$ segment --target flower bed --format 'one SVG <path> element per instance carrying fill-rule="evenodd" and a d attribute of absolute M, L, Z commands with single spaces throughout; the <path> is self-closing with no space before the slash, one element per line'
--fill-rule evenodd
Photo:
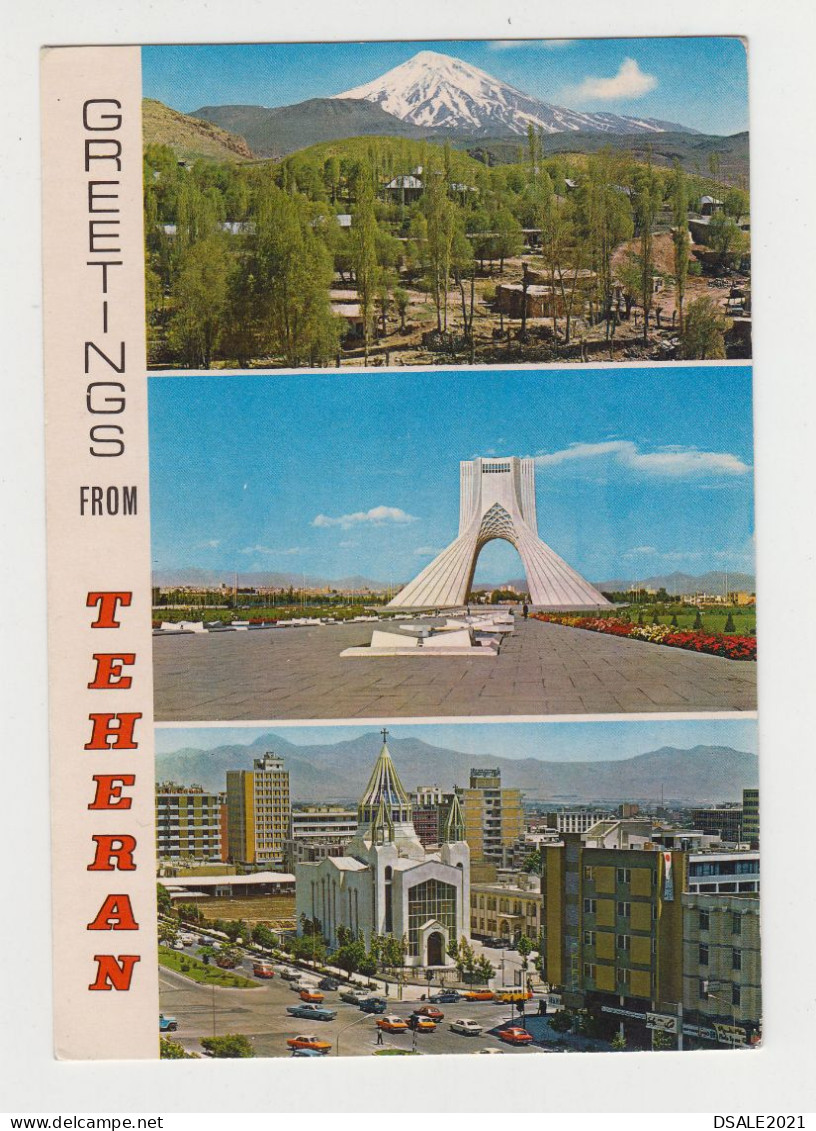
<path fill-rule="evenodd" d="M 632 624 L 619 618 L 611 617 L 607 618 L 549 613 L 533 613 L 533 619 L 623 637 L 719 656 L 734 660 L 755 661 L 757 645 L 755 636 L 728 635 L 691 630 L 683 630 L 660 624 L 642 625 Z"/>

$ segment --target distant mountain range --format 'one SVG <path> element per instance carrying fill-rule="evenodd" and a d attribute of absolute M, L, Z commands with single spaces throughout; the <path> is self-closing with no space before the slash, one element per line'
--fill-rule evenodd
<path fill-rule="evenodd" d="M 756 586 L 755 576 L 747 573 L 716 571 L 711 571 L 701 575 L 691 575 L 677 571 L 667 575 L 655 575 L 644 578 L 616 579 L 593 583 L 603 591 L 625 591 L 635 586 L 656 590 L 663 588 L 670 594 L 693 594 L 699 592 L 714 594 L 724 594 L 727 588 L 729 592 L 740 591 L 754 593 Z"/>
<path fill-rule="evenodd" d="M 183 114 L 155 100 L 143 99 L 142 107 L 143 133 L 145 143 L 161 144 L 171 147 L 181 160 L 192 160 L 203 158 L 224 162 L 244 161 L 253 159 L 255 155 L 243 137 L 227 131 L 216 124 Z"/>
<path fill-rule="evenodd" d="M 454 57 L 432 51 L 421 51 L 410 59 L 368 83 L 327 98 L 316 98 L 292 105 L 269 108 L 255 105 L 208 105 L 191 112 L 191 119 L 206 121 L 242 139 L 258 158 L 278 158 L 319 143 L 372 135 L 420 139 L 445 139 L 462 149 L 482 138 L 485 144 L 512 140 L 515 148 L 527 134 L 529 124 L 549 137 L 564 134 L 575 136 L 574 150 L 581 151 L 585 137 L 589 146 L 601 135 L 619 146 L 638 137 L 658 142 L 662 135 L 705 137 L 684 125 L 652 118 L 576 111 L 541 101 Z"/>
<path fill-rule="evenodd" d="M 237 577 L 240 587 L 307 588 L 311 589 L 330 588 L 342 591 L 357 590 L 369 590 L 375 593 L 385 592 L 389 587 L 387 583 L 359 575 L 340 578 L 330 578 L 298 573 L 254 571 L 237 573 L 227 570 L 190 568 L 155 571 L 153 578 L 153 584 L 163 587 L 183 586 L 202 587 L 216 587 L 222 584 L 232 589 Z M 727 583 L 728 591 L 755 592 L 755 577 L 749 574 L 711 571 L 698 576 L 677 572 L 666 575 L 596 581 L 591 584 L 603 592 L 626 591 L 635 586 L 658 590 L 664 587 L 669 594 L 692 594 L 698 592 L 723 594 Z M 527 590 L 524 577 L 503 581 L 474 583 L 474 591 L 484 591 L 496 588 L 513 588 L 520 592 Z M 406 577 L 399 584 L 405 583 L 410 579 Z"/>
<path fill-rule="evenodd" d="M 690 805 L 740 800 L 742 788 L 756 786 L 758 779 L 757 756 L 728 747 L 698 746 L 690 749 L 664 748 L 617 761 L 557 762 L 557 739 L 547 754 L 555 760 L 540 758 L 515 759 L 471 754 L 432 745 L 412 737 L 401 739 L 389 737 L 389 747 L 404 787 L 410 791 L 421 785 L 435 784 L 446 790 L 468 784 L 470 768 L 500 767 L 504 787 L 521 788 L 529 799 L 565 803 L 638 801 L 657 800 L 663 795 L 667 802 Z M 171 780 L 184 784 L 196 783 L 210 790 L 224 790 L 227 769 L 252 769 L 252 760 L 270 750 L 282 756 L 290 773 L 291 799 L 298 801 L 356 801 L 364 790 L 382 742 L 379 732 L 372 732 L 338 743 L 295 746 L 282 733 L 270 732 L 245 745 L 225 745 L 209 750 L 187 747 L 156 757 L 157 781 Z"/>

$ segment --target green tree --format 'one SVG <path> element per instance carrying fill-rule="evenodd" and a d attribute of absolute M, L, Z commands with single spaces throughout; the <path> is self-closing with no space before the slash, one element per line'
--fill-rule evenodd
<path fill-rule="evenodd" d="M 269 927 L 264 924 L 256 924 L 252 930 L 252 941 L 267 949 L 272 949 L 278 946 L 278 937 Z"/>
<path fill-rule="evenodd" d="M 741 189 L 737 188 L 732 188 L 726 194 L 724 200 L 724 210 L 726 214 L 734 219 L 738 225 L 743 216 L 748 216 L 750 206 L 748 193 Z"/>
<path fill-rule="evenodd" d="M 480 956 L 476 961 L 473 970 L 473 976 L 477 982 L 486 984 L 496 975 L 496 969 L 490 961 L 484 956 Z"/>
<path fill-rule="evenodd" d="M 404 334 L 406 329 L 405 322 L 406 315 L 409 305 L 410 297 L 407 291 L 400 287 L 395 287 L 393 294 L 393 300 L 400 318 L 400 332 Z"/>
<path fill-rule="evenodd" d="M 370 172 L 363 166 L 359 171 L 356 183 L 357 200 L 351 232 L 352 261 L 363 323 L 364 345 L 364 365 L 368 364 L 369 348 L 375 312 L 375 304 L 380 278 L 380 271 L 376 253 L 378 228 L 374 210 L 374 190 Z"/>
<path fill-rule="evenodd" d="M 221 234 L 213 234 L 191 244 L 184 252 L 174 290 L 175 308 L 170 320 L 168 340 L 182 363 L 189 367 L 209 369 L 223 334 L 227 309 L 229 266 L 224 239 Z"/>
<path fill-rule="evenodd" d="M 680 163 L 676 161 L 672 176 L 670 189 L 673 219 L 672 235 L 675 294 L 678 317 L 678 330 L 682 335 L 683 325 L 684 301 L 689 262 L 688 198 L 686 179 Z"/>
<path fill-rule="evenodd" d="M 541 870 L 541 849 L 536 849 L 527 856 L 522 864 L 522 871 L 527 873 L 540 874 Z"/>
<path fill-rule="evenodd" d="M 736 633 L 736 628 L 733 616 L 733 614 L 729 611 L 724 628 L 724 633 Z"/>
<path fill-rule="evenodd" d="M 251 1058 L 256 1055 L 249 1040 L 244 1034 L 232 1034 L 219 1037 L 206 1037 L 201 1039 L 201 1046 L 214 1058 Z"/>
<path fill-rule="evenodd" d="M 160 881 L 157 885 L 157 904 L 159 912 L 166 915 L 173 913 L 173 903 L 170 894 L 165 886 Z"/>
<path fill-rule="evenodd" d="M 702 296 L 689 304 L 686 320 L 680 346 L 680 355 L 682 359 L 707 360 L 720 359 L 726 356 L 724 336 L 732 323 L 724 317 L 715 300 L 708 296 Z"/>
<path fill-rule="evenodd" d="M 160 1037 L 160 1059 L 199 1059 L 198 1053 L 188 1052 L 181 1043 L 165 1037 Z"/>
<path fill-rule="evenodd" d="M 617 1032 L 612 1039 L 611 1044 L 612 1049 L 616 1051 L 624 1051 L 627 1047 L 627 1041 L 625 1036 L 623 1033 Z"/>
<path fill-rule="evenodd" d="M 644 344 L 648 342 L 649 319 L 653 303 L 653 277 L 655 273 L 655 266 L 653 256 L 653 231 L 655 219 L 661 200 L 661 183 L 652 166 L 648 164 L 637 168 L 632 178 L 632 197 L 635 220 L 639 237 L 640 295 L 644 321 L 643 330 L 643 338 Z"/>
<path fill-rule="evenodd" d="M 705 231 L 705 242 L 716 254 L 718 264 L 723 266 L 732 261 L 744 251 L 747 245 L 747 238 L 738 225 L 735 219 L 723 210 L 718 210 L 711 217 Z"/>

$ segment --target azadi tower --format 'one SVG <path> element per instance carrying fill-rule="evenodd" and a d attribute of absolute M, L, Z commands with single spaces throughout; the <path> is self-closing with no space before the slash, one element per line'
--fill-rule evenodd
<path fill-rule="evenodd" d="M 495 539 L 505 540 L 516 548 L 524 566 L 531 603 L 538 607 L 555 608 L 610 607 L 606 599 L 538 537 L 535 496 L 535 467 L 533 458 L 503 458 L 479 458 L 460 463 L 460 516 L 458 537 L 389 603 L 389 607 L 406 608 L 450 607 L 463 605 L 470 590 L 479 553 L 486 543 Z"/>

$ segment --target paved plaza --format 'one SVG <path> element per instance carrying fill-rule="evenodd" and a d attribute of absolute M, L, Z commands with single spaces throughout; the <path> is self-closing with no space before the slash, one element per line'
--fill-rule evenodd
<path fill-rule="evenodd" d="M 498 658 L 412 657 L 340 658 L 341 650 L 369 643 L 373 624 L 365 623 L 252 631 L 164 635 L 154 637 L 155 716 L 157 721 L 300 720 L 339 718 L 382 719 L 413 717 L 604 714 L 668 712 L 745 711 L 756 710 L 756 665 L 517 617 L 515 634 L 505 637 Z"/>

